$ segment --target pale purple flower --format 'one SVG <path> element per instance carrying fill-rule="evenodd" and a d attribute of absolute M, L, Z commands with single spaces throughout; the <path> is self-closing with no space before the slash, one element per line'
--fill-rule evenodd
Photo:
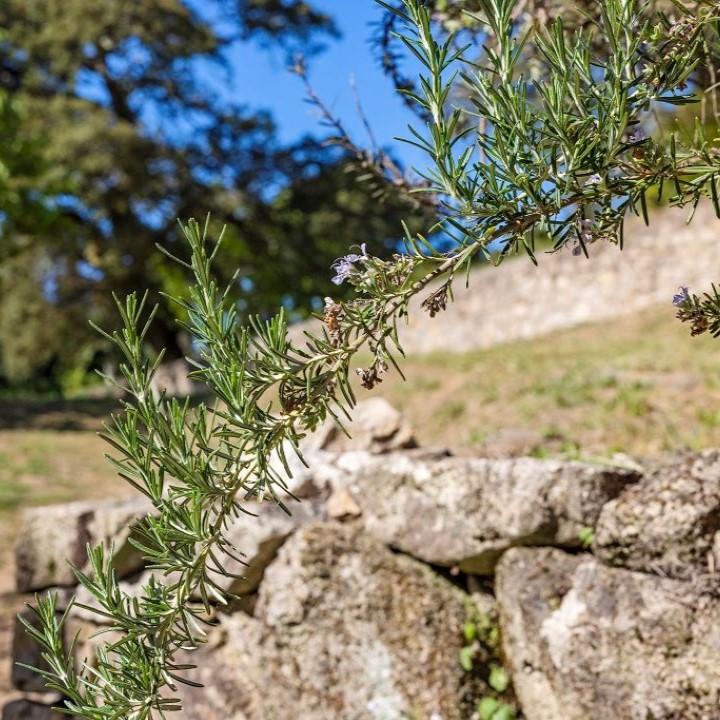
<path fill-rule="evenodd" d="M 601 183 L 602 182 L 602 178 L 599 173 L 596 173 L 592 175 L 586 180 L 586 185 L 597 185 Z"/>
<path fill-rule="evenodd" d="M 362 243 L 360 247 L 361 254 L 351 253 L 336 260 L 331 266 L 335 271 L 335 275 L 332 279 L 333 284 L 340 285 L 357 271 L 354 264 L 364 257 L 367 257 L 366 243 Z"/>
<path fill-rule="evenodd" d="M 675 306 L 679 307 L 683 305 L 691 299 L 689 294 L 688 287 L 684 286 L 679 286 L 679 292 L 673 296 L 672 303 Z"/>
<path fill-rule="evenodd" d="M 335 271 L 336 275 L 332 278 L 332 282 L 337 285 L 341 284 L 347 279 L 348 279 L 355 270 L 353 263 L 355 261 L 348 259 L 354 257 L 357 259 L 357 256 L 349 255 L 338 260 L 331 266 Z"/>

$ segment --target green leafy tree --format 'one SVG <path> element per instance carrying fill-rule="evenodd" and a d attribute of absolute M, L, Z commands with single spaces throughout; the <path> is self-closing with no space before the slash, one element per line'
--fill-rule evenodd
<path fill-rule="evenodd" d="M 47 192 L 59 193 L 66 189 L 62 184 L 43 189 L 40 184 L 46 169 L 42 161 L 42 150 L 40 142 L 22 136 L 21 128 L 28 116 L 26 109 L 6 91 L 0 90 L 0 136 L 4 139 L 0 146 L 0 207 L 2 211 L 3 241 L 0 245 L 0 262 L 10 257 L 27 242 L 27 232 L 40 228 L 46 231 L 57 221 L 57 214 L 43 200 Z"/>
<path fill-rule="evenodd" d="M 9 148 L 33 147 L 32 185 L 24 189 L 41 199 L 42 214 L 22 210 L 8 194 L 0 196 L 0 207 L 14 219 L 2 227 L 3 256 L 20 253 L 17 262 L 33 267 L 31 295 L 26 284 L 28 272 L 19 277 L 9 264 L 3 272 L 2 298 L 18 309 L 6 312 L 0 325 L 1 373 L 15 382 L 65 365 L 56 351 L 63 345 L 85 349 L 98 344 L 86 331 L 88 319 L 106 323 L 112 310 L 111 291 L 123 295 L 140 288 L 173 292 L 180 278 L 175 268 L 155 252 L 156 243 L 165 243 L 178 255 L 188 257 L 175 219 L 209 211 L 215 223 L 228 225 L 230 237 L 215 271 L 221 278 L 225 267 L 243 266 L 242 283 L 234 287 L 246 310 L 268 314 L 281 300 L 304 313 L 312 297 L 321 299 L 328 291 L 327 267 L 348 243 L 363 242 L 372 229 L 377 253 L 383 253 L 384 240 L 399 237 L 398 202 L 378 205 L 366 186 L 352 183 L 341 172 L 351 156 L 308 139 L 290 148 L 279 145 L 272 120 L 266 113 L 231 102 L 212 90 L 208 77 L 222 75 L 225 50 L 234 42 L 259 42 L 292 56 L 299 49 L 311 54 L 336 33 L 331 19 L 300 0 L 214 0 L 204 3 L 175 0 L 133 2 L 82 0 L 0 0 L 0 87 L 11 102 L 22 108 L 22 120 L 11 127 Z M 175 358 L 186 350 L 172 307 L 163 302 L 148 342 Z M 33 332 L 23 321 L 49 312 L 63 318 L 50 344 L 46 332 Z M 25 170 L 16 162 L 9 177 L 23 179 Z M 86 361 L 93 353 L 75 354 Z M 369 226 L 356 221 L 368 217 Z M 25 373 L 15 372 L 24 363 Z"/>
<path fill-rule="evenodd" d="M 287 455 L 299 452 L 299 440 L 329 415 L 340 418 L 354 405 L 351 377 L 357 373 L 364 388 L 372 388 L 400 357 L 396 327 L 417 295 L 430 316 L 446 310 L 455 276 L 480 254 L 497 263 L 516 250 L 533 255 L 533 233 L 541 229 L 553 238 L 557 247 L 582 255 L 596 242 L 621 243 L 623 219 L 628 212 L 648 213 L 647 193 L 666 188 L 671 204 L 693 205 L 708 197 L 720 217 L 718 142 L 699 136 L 685 146 L 674 135 L 664 144 L 632 134 L 639 118 L 656 104 L 692 102 L 688 81 L 703 56 L 704 33 L 720 23 L 720 7 L 711 1 L 674 19 L 655 14 L 635 0 L 607 0 L 593 26 L 614 51 L 596 56 L 591 35 L 577 32 L 568 38 L 557 21 L 523 35 L 513 19 L 515 0 L 481 0 L 494 46 L 482 67 L 466 59 L 452 37 L 432 28 L 429 10 L 418 0 L 405 0 L 399 16 L 403 42 L 424 68 L 411 99 L 420 106 L 429 124 L 411 135 L 431 160 L 425 191 L 437 194 L 443 209 L 442 225 L 456 245 L 441 253 L 421 235 L 407 235 L 407 252 L 384 260 L 360 247 L 335 263 L 336 278 L 354 288 L 355 296 L 346 302 L 327 301 L 322 332 L 300 347 L 290 343 L 283 312 L 266 322 L 240 323 L 235 305 L 213 279 L 210 268 L 219 251 L 205 229 L 192 220 L 184 230 L 192 252 L 190 297 L 180 298 L 201 354 L 196 376 L 217 396 L 218 406 L 197 409 L 153 394 L 149 385 L 155 366 L 143 353 L 143 338 L 152 325 L 136 295 L 119 304 L 124 327 L 111 336 L 126 358 L 122 371 L 130 399 L 108 433 L 120 474 L 152 500 L 157 512 L 139 525 L 140 544 L 157 573 L 137 601 L 119 589 L 106 547 L 90 549 L 91 574 L 76 573 L 121 639 L 101 651 L 96 668 L 76 667 L 72 652 L 65 649 L 54 596 L 38 601 L 38 626 L 27 629 L 43 646 L 50 669 L 44 673 L 49 684 L 66 694 L 68 710 L 81 718 L 152 718 L 179 707 L 171 692 L 190 669 L 180 664 L 179 652 L 203 641 L 202 625 L 214 603 L 227 600 L 216 581 L 223 572 L 222 552 L 233 553 L 224 534 L 225 526 L 241 516 L 245 504 L 258 499 L 283 504 L 287 499 Z M 720 302 L 703 304 L 684 288 L 674 300 L 686 320 L 720 321 Z M 464 74 L 473 104 L 471 111 L 447 102 L 458 71 Z M 524 50 L 531 50 L 543 65 L 542 84 L 519 71 Z M 369 365 L 355 368 L 354 357 L 362 346 L 371 352 Z M 466 112 L 481 123 L 463 123 Z"/>
<path fill-rule="evenodd" d="M 40 142 L 23 136 L 21 129 L 28 118 L 27 109 L 7 92 L 0 90 L 0 137 L 4 138 L 0 146 L 0 230 L 2 237 L 0 244 L 0 338 L 0 378 L 17 383 L 27 383 L 31 378 L 46 374 L 52 365 L 63 361 L 68 319 L 48 299 L 42 280 L 51 283 L 52 269 L 44 256 L 37 253 L 33 243 L 33 233 L 62 233 L 62 217 L 47 199 L 49 195 L 63 192 L 67 188 L 63 183 L 52 180 L 45 182 L 47 168 L 43 162 Z"/>

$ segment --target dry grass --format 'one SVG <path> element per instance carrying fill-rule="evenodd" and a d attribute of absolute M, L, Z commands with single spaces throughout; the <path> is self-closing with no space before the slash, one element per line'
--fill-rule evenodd
<path fill-rule="evenodd" d="M 628 318 L 556 332 L 551 336 L 468 353 L 438 353 L 404 360 L 405 383 L 392 371 L 376 392 L 406 413 L 416 428 L 421 444 L 444 445 L 459 450 L 479 451 L 486 439 L 505 429 L 525 428 L 536 431 L 549 441 L 547 451 L 557 448 L 557 439 L 586 453 L 605 454 L 616 451 L 646 455 L 684 447 L 699 448 L 720 445 L 720 342 L 708 337 L 690 338 L 686 327 L 675 320 L 672 307 L 664 307 Z M 96 435 L 114 402 L 99 404 L 14 403 L 0 406 L 0 512 L 15 514 L 23 506 L 120 495 L 129 492 L 102 457 L 108 446 Z M 360 400 L 368 391 L 358 390 Z"/>
<path fill-rule="evenodd" d="M 64 410 L 58 408 L 56 404 L 12 402 L 12 413 L 4 403 L 0 408 L 3 428 L 0 432 L 0 569 L 0 593 L 9 591 L 12 586 L 11 550 L 22 518 L 22 509 L 31 506 L 59 503 L 82 499 L 106 499 L 131 494 L 126 485 L 116 476 L 104 457 L 107 445 L 95 434 L 100 427 L 101 418 L 85 406 L 71 405 Z M 18 423 L 27 424 L 25 428 L 18 427 Z M 57 427 L 70 427 L 75 429 L 65 430 Z"/>
<path fill-rule="evenodd" d="M 675 319 L 672 307 L 664 307 L 627 318 L 557 332 L 545 338 L 508 344 L 487 350 L 461 354 L 436 354 L 408 359 L 403 365 L 407 383 L 392 375 L 380 386 L 380 393 L 412 419 L 422 444 L 443 445 L 459 450 L 480 452 L 487 440 L 503 430 L 520 428 L 535 431 L 542 440 L 535 449 L 535 454 L 607 455 L 617 452 L 649 456 L 685 447 L 696 449 L 720 445 L 720 341 L 707 337 L 690 338 L 687 328 Z"/>

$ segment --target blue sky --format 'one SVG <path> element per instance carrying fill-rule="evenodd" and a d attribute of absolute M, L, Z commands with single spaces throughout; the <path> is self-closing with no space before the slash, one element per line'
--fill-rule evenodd
<path fill-rule="evenodd" d="M 392 150 L 406 165 L 425 166 L 425 157 L 412 147 L 393 140 L 393 136 L 407 136 L 407 125 L 410 121 L 417 127 L 417 118 L 404 106 L 378 65 L 368 41 L 374 31 L 370 24 L 381 16 L 381 8 L 372 0 L 312 0 L 311 5 L 334 17 L 342 36 L 339 40 L 330 41 L 327 50 L 309 61 L 309 76 L 316 92 L 343 122 L 358 144 L 366 146 L 369 142 L 355 108 L 355 101 L 350 81 L 354 78 L 359 96 L 379 144 Z M 230 85 L 227 90 L 234 100 L 271 111 L 279 127 L 279 136 L 282 141 L 291 142 L 308 133 L 323 135 L 326 131 L 319 124 L 315 110 L 304 101 L 305 93 L 301 80 L 288 71 L 283 53 L 268 51 L 249 43 L 242 43 L 233 47 L 228 55 L 233 71 Z"/>

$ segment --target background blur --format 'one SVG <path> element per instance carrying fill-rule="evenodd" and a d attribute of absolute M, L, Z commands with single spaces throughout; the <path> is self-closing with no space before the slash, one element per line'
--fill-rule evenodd
<path fill-rule="evenodd" d="M 19 508 L 29 505 L 128 493 L 103 457 L 106 446 L 95 434 L 117 403 L 94 371 L 111 371 L 117 358 L 88 322 L 110 329 L 118 326 L 112 295 L 147 290 L 161 308 L 148 351 L 166 348 L 168 361 L 182 357 L 190 347 L 161 291 L 181 294 L 187 281 L 181 269 L 156 250 L 157 243 L 182 258 L 186 252 L 176 221 L 211 216 L 214 233 L 226 224 L 228 233 L 216 268 L 221 281 L 241 269 L 234 289 L 241 312 L 268 315 L 282 305 L 298 320 L 321 308 L 325 296 L 341 297 L 346 288 L 331 284 L 331 262 L 363 242 L 376 256 L 394 252 L 402 236 L 401 219 L 420 231 L 430 227 L 432 214 L 386 187 L 380 195 L 353 147 L 329 142 L 340 130 L 322 121 L 319 107 L 307 102 L 307 85 L 291 68 L 305 66 L 309 84 L 359 147 L 385 148 L 401 170 L 416 178 L 426 162 L 415 150 L 392 139 L 423 123 L 396 92 L 416 70 L 401 53 L 385 13 L 373 0 L 140 0 L 0 0 L 0 521 L 0 545 L 9 550 Z M 607 457 L 617 453 L 655 454 L 680 447 L 706 447 L 720 443 L 720 385 L 713 339 L 687 337 L 669 302 L 678 285 L 695 283 L 699 292 L 719 263 L 714 220 L 702 211 L 681 242 L 701 240 L 702 252 L 671 259 L 684 225 L 680 216 L 659 211 L 650 234 L 630 223 L 627 236 L 640 255 L 628 259 L 610 247 L 603 263 L 587 261 L 587 276 L 563 265 L 548 276 L 518 258 L 514 272 L 503 267 L 491 283 L 483 275 L 472 282 L 475 300 L 460 302 L 417 334 L 423 341 L 408 345 L 407 385 L 391 374 L 377 391 L 409 414 L 421 441 L 469 452 Z M 459 6 L 473 7 L 474 0 L 436 0 L 437 19 L 449 27 L 463 26 Z M 582 3 L 537 0 L 526 6 L 552 16 Z M 477 37 L 477 28 L 465 27 L 463 37 Z M 603 324 L 573 326 L 601 316 Z"/>
<path fill-rule="evenodd" d="M 169 0 L 159 3 L 96 2 L 92 0 L 7 0 L 0 3 L 0 98 L 0 220 L 0 388 L 6 392 L 76 394 L 95 379 L 91 370 L 103 368 L 108 348 L 87 321 L 107 327 L 115 323 L 111 292 L 123 296 L 132 290 L 175 291 L 185 283 L 181 272 L 156 251 L 157 242 L 183 256 L 177 221 L 211 214 L 215 231 L 227 224 L 228 234 L 218 272 L 242 270 L 236 290 L 241 309 L 267 315 L 281 304 L 296 315 L 307 314 L 329 292 L 330 263 L 351 245 L 370 240 L 376 255 L 390 251 L 401 234 L 400 217 L 413 214 L 394 196 L 376 203 L 368 186 L 357 183 L 346 152 L 325 142 L 330 131 L 306 102 L 303 81 L 288 70 L 303 57 L 313 86 L 354 135 L 363 133 L 354 104 L 360 98 L 381 144 L 403 131 L 407 114 L 368 43 L 383 12 L 372 1 L 349 3 L 249 0 Z M 173 309 L 164 304 L 152 341 L 155 348 L 166 347 L 171 359 L 188 350 L 177 327 Z"/>

